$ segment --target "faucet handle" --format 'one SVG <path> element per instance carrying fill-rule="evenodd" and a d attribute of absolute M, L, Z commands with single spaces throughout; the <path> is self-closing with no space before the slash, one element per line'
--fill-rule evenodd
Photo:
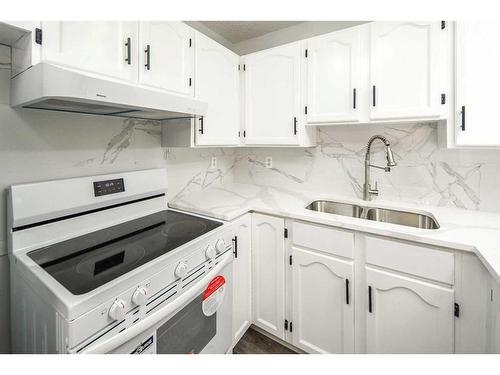
<path fill-rule="evenodd" d="M 369 193 L 372 195 L 378 196 L 379 192 L 378 187 L 378 183 L 376 180 L 374 188 L 370 188 Z"/>

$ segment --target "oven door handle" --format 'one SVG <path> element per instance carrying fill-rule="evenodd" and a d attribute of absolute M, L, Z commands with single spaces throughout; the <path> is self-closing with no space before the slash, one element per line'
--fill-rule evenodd
<path fill-rule="evenodd" d="M 85 350 L 80 352 L 86 354 L 96 354 L 107 353 L 127 342 L 136 336 L 144 332 L 186 304 L 203 291 L 207 284 L 233 260 L 232 252 L 228 251 L 221 261 L 199 281 L 176 299 L 156 312 L 156 313 L 146 318 L 134 325 L 126 329 L 122 332 L 108 339 L 90 346 Z"/>

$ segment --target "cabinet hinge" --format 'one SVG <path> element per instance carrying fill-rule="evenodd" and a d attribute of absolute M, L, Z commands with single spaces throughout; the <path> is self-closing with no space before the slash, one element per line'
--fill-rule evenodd
<path fill-rule="evenodd" d="M 307 116 L 308 109 L 306 105 L 305 108 L 305 113 Z"/>
<path fill-rule="evenodd" d="M 308 58 L 308 49 L 305 49 L 305 58 Z"/>
<path fill-rule="evenodd" d="M 288 330 L 289 323 L 288 320 L 285 319 L 284 323 L 284 327 L 285 331 Z"/>
<path fill-rule="evenodd" d="M 238 239 L 236 235 L 232 240 L 234 244 L 233 246 L 233 250 L 234 258 L 236 259 L 238 256 Z"/>
<path fill-rule="evenodd" d="M 191 49 L 192 45 L 192 38 L 189 38 L 189 46 Z"/>
<path fill-rule="evenodd" d="M 446 94 L 441 94 L 441 103 L 442 105 L 446 104 Z"/>
<path fill-rule="evenodd" d="M 41 45 L 42 43 L 42 29 L 38 28 L 36 28 L 35 31 L 35 43 Z"/>
<path fill-rule="evenodd" d="M 291 266 L 293 263 L 293 258 L 291 254 L 289 257 L 289 265 Z"/>
<path fill-rule="evenodd" d="M 458 318 L 460 315 L 460 308 L 459 304 L 455 303 L 454 306 L 454 316 Z"/>
<path fill-rule="evenodd" d="M 286 228 L 284 228 L 284 238 L 288 238 L 288 229 Z"/>
<path fill-rule="evenodd" d="M 442 30 L 445 29 L 446 25 L 446 21 L 441 21 L 441 28 Z"/>

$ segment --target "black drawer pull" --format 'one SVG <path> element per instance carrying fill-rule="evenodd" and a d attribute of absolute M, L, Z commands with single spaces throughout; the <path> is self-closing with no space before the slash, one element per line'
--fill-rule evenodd
<path fill-rule="evenodd" d="M 125 61 L 126 61 L 128 65 L 131 65 L 131 39 L 132 38 L 128 37 L 126 43 L 125 42 L 126 50 L 126 57 Z"/>
<path fill-rule="evenodd" d="M 145 50 L 144 51 L 146 54 L 146 62 L 145 66 L 147 70 L 150 70 L 151 66 L 151 49 L 150 45 L 147 45 Z"/>

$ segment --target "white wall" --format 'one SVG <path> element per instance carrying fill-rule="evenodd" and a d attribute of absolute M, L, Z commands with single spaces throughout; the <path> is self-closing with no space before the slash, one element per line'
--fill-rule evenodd
<path fill-rule="evenodd" d="M 36 181 L 150 168 L 167 168 L 169 179 L 168 197 L 186 194 L 191 191 L 222 182 L 231 182 L 234 160 L 233 150 L 210 149 L 206 150 L 174 149 L 163 149 L 160 145 L 160 126 L 153 122 L 133 121 L 88 115 L 81 115 L 35 110 L 13 110 L 9 105 L 10 69 L 10 48 L 0 45 L 0 258 L 0 353 L 9 352 L 9 293 L 8 258 L 6 254 L 6 207 L 5 188 L 13 184 Z M 213 154 L 218 157 L 218 168 L 213 170 L 209 168 L 210 158 Z"/>

